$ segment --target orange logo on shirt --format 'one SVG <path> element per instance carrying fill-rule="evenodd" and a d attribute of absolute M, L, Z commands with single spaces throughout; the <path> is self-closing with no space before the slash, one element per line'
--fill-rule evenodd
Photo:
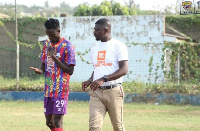
<path fill-rule="evenodd" d="M 105 59 L 106 55 L 106 50 L 102 51 L 99 51 L 97 57 L 97 63 L 93 65 L 95 66 L 93 67 L 107 66 L 112 66 L 112 63 L 106 63 Z"/>
<path fill-rule="evenodd" d="M 105 60 L 106 52 L 106 50 L 102 51 L 99 51 L 98 53 L 97 60 Z"/>

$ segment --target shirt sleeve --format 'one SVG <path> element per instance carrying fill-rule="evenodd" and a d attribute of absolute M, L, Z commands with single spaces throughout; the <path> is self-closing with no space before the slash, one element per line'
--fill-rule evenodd
<path fill-rule="evenodd" d="M 46 40 L 43 45 L 43 48 L 40 56 L 40 60 L 44 63 L 45 63 L 45 57 L 46 45 Z"/>
<path fill-rule="evenodd" d="M 67 65 L 76 65 L 75 54 L 75 50 L 74 46 L 70 43 L 69 43 L 65 51 L 65 61 Z"/>
<path fill-rule="evenodd" d="M 94 46 L 93 46 L 90 51 L 89 54 L 90 57 L 88 58 L 90 58 L 89 61 L 89 62 L 93 64 L 92 55 L 93 57 L 94 50 Z"/>
<path fill-rule="evenodd" d="M 128 60 L 128 50 L 126 44 L 122 43 L 121 44 L 120 42 L 119 46 L 118 50 L 119 48 L 118 57 L 118 61 L 127 60 Z"/>

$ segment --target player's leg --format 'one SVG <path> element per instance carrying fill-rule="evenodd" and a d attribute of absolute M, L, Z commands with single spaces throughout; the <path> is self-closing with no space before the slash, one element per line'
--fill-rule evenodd
<path fill-rule="evenodd" d="M 51 130 L 52 131 L 56 131 L 53 129 L 55 129 L 53 117 L 53 115 L 45 115 L 46 120 L 46 124 Z"/>
<path fill-rule="evenodd" d="M 106 109 L 104 103 L 101 101 L 102 97 L 102 92 L 98 89 L 95 91 L 89 91 L 90 98 L 89 105 L 89 130 L 92 131 L 101 131 L 103 123 L 103 119 L 104 119 L 106 113 Z"/>
<path fill-rule="evenodd" d="M 53 116 L 54 119 L 55 131 L 63 131 L 63 117 L 65 113 L 66 115 L 67 111 L 67 100 L 63 98 L 53 98 L 54 103 L 53 106 L 53 114 L 54 118 Z"/>
<path fill-rule="evenodd" d="M 108 102 L 107 106 L 109 117 L 110 115 L 111 122 L 113 126 L 114 131 L 125 131 L 125 129 L 123 123 L 123 110 L 124 94 L 123 89 L 120 85 L 119 87 L 116 87 L 112 89 L 108 92 L 107 91 L 106 97 L 108 97 Z"/>
<path fill-rule="evenodd" d="M 54 115 L 54 119 L 55 131 L 63 131 L 63 116 L 65 115 L 61 114 L 54 114 L 53 117 Z"/>
<path fill-rule="evenodd" d="M 46 120 L 46 125 L 52 130 L 50 131 L 54 131 L 55 126 L 54 125 L 53 114 L 52 116 L 53 112 L 53 103 L 52 98 L 46 97 L 44 99 L 44 112 Z"/>

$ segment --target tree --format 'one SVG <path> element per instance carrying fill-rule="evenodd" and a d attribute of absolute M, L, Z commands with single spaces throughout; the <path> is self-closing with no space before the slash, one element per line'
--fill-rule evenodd
<path fill-rule="evenodd" d="M 160 14 L 160 11 L 152 10 L 146 10 L 138 12 L 138 15 L 153 15 Z"/>
<path fill-rule="evenodd" d="M 134 0 L 129 0 L 129 6 L 127 7 L 131 8 L 136 6 L 135 5 Z"/>
<path fill-rule="evenodd" d="M 100 11 L 100 14 L 104 16 L 106 16 L 113 15 L 111 2 L 110 2 L 106 0 L 102 2 L 99 7 Z"/>
<path fill-rule="evenodd" d="M 74 14 L 74 16 L 91 16 L 92 15 L 92 11 L 88 3 L 84 3 L 79 5 L 78 5 L 77 9 Z"/>
<path fill-rule="evenodd" d="M 102 16 L 119 15 L 129 15 L 129 11 L 128 7 L 124 6 L 121 6 L 120 3 L 114 2 L 114 0 L 109 1 L 105 0 L 98 6 L 99 5 L 94 5 L 91 7 L 90 8 L 88 4 L 82 4 L 78 6 L 76 12 L 73 14 L 76 16 Z"/>
<path fill-rule="evenodd" d="M 129 0 L 129 3 L 126 3 L 126 7 L 128 7 L 129 15 L 135 15 L 140 14 L 141 10 L 140 11 L 139 5 L 135 4 L 134 0 Z"/>
<path fill-rule="evenodd" d="M 128 9 L 129 11 L 129 15 L 136 15 L 140 13 L 138 12 L 141 12 L 139 8 L 138 8 L 133 7 Z"/>
<path fill-rule="evenodd" d="M 13 4 L 4 4 L 6 5 L 1 5 L 0 8 L 0 13 L 5 14 L 13 18 L 15 17 L 15 8 Z M 17 15 L 18 14 L 21 12 L 17 11 Z"/>
<path fill-rule="evenodd" d="M 47 1 L 46 0 L 44 4 L 47 9 L 49 8 L 49 2 Z"/>
<path fill-rule="evenodd" d="M 174 9 L 176 14 L 180 14 L 180 6 L 181 0 L 176 0 L 176 4 Z"/>
<path fill-rule="evenodd" d="M 60 2 L 60 13 L 62 14 L 65 13 L 63 14 L 69 13 L 67 14 L 72 14 L 73 10 L 74 9 L 70 9 L 72 8 L 67 4 L 66 4 L 64 0 L 61 4 Z"/>
<path fill-rule="evenodd" d="M 173 6 L 172 5 L 170 6 L 166 6 L 164 9 L 164 14 L 167 15 L 172 15 L 173 14 L 172 9 L 173 11 Z"/>
<path fill-rule="evenodd" d="M 129 3 L 126 3 L 125 6 L 122 6 L 120 3 L 116 2 L 113 0 L 107 1 L 109 0 L 105 0 L 98 6 L 99 5 L 94 5 L 91 7 L 86 3 L 82 4 L 77 7 L 75 12 L 74 15 L 77 16 L 102 16 L 119 15 L 150 15 L 163 14 L 170 15 L 175 13 L 173 12 L 174 6 L 172 5 L 164 7 L 166 8 L 160 9 L 160 6 L 155 7 L 155 10 L 140 10 L 140 9 L 139 5 L 135 4 L 134 1 L 135 0 L 129 0 Z M 176 0 L 179 1 L 181 0 Z"/>
<path fill-rule="evenodd" d="M 100 16 L 101 15 L 100 10 L 98 5 L 93 5 L 92 8 L 92 16 Z"/>
<path fill-rule="evenodd" d="M 113 15 L 129 15 L 129 11 L 127 7 L 123 6 L 121 6 L 121 4 L 116 2 L 116 4 L 115 2 L 112 6 L 112 9 Z"/>

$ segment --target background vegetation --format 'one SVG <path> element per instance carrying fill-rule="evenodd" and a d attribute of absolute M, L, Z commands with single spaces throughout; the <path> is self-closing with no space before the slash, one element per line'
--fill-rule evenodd
<path fill-rule="evenodd" d="M 172 93 L 177 92 L 178 89 L 180 93 L 199 94 L 200 85 L 199 81 L 200 75 L 200 50 L 199 37 L 192 38 L 196 32 L 186 34 L 193 31 L 193 27 L 199 28 L 200 19 L 200 15 L 192 16 L 185 16 L 187 17 L 170 15 L 171 16 L 166 16 L 166 23 L 174 28 L 181 28 L 185 27 L 186 31 L 182 30 L 183 33 L 187 35 L 190 39 L 190 41 L 177 43 L 167 43 L 166 41 L 163 51 L 166 49 L 170 49 L 172 53 L 170 57 L 170 72 L 163 71 L 168 81 L 167 83 L 158 84 L 158 83 L 142 83 L 132 80 L 132 82 L 128 82 L 124 83 L 125 92 L 138 93 L 156 93 L 163 92 Z M 31 61 L 36 67 L 39 65 L 38 60 L 42 44 L 37 42 L 36 35 L 44 35 L 43 22 L 47 19 L 40 17 L 25 17 L 19 19 L 19 31 L 20 53 L 22 59 L 27 61 L 21 63 L 28 64 L 22 66 L 28 68 L 23 68 L 20 72 L 20 78 L 21 78 L 19 90 L 25 90 L 42 91 L 44 82 L 42 78 L 37 79 L 36 75 L 28 69 Z M 15 71 L 5 69 L 9 67 L 9 63 L 3 70 L 0 70 L 0 74 L 4 77 L 0 77 L 1 81 L 0 88 L 2 90 L 15 90 L 15 80 L 10 78 L 15 77 Z M 12 30 L 11 31 L 8 25 L 15 22 L 13 19 L 0 19 L 0 25 L 4 31 L 8 34 L 8 39 L 15 41 Z M 181 64 L 180 73 L 180 83 L 178 86 L 177 83 L 178 79 L 177 74 L 177 59 L 179 53 L 180 55 L 180 66 Z M 1 51 L 6 51 L 15 53 L 15 47 L 12 48 L 8 47 L 8 43 L 4 46 L 3 42 L 0 47 Z M 81 91 L 81 83 L 71 83 L 71 91 Z M 152 71 L 152 66 L 153 56 L 149 61 L 149 73 L 153 72 Z M 161 60 L 163 63 L 162 68 L 165 69 L 165 60 L 164 55 Z M 80 57 L 85 54 L 79 53 L 78 54 Z M 148 43 L 143 45 L 148 47 Z M 133 45 L 137 45 L 137 43 L 132 43 Z M 130 71 L 128 75 L 132 73 Z M 155 77 L 159 77 L 156 74 Z"/>
<path fill-rule="evenodd" d="M 55 6 L 51 7 L 49 6 L 49 2 L 47 1 L 44 2 L 44 6 L 33 6 L 29 7 L 25 5 L 18 5 L 17 4 L 18 8 L 17 12 L 20 17 L 29 16 L 53 17 L 57 17 L 61 14 L 65 14 L 68 16 L 95 16 L 122 15 L 144 15 L 163 14 L 167 15 L 174 14 L 179 14 L 179 10 L 178 3 L 181 0 L 177 0 L 177 4 L 175 6 L 169 5 L 164 8 L 157 7 L 153 7 L 156 9 L 154 10 L 141 10 L 139 5 L 135 4 L 134 0 L 129 0 L 129 2 L 124 4 L 123 6 L 119 3 L 113 0 L 104 0 L 100 5 L 94 4 L 96 5 L 90 5 L 89 3 L 85 2 L 82 3 L 75 7 L 71 7 L 63 1 L 60 5 L 61 6 Z M 13 4 L 8 4 L 0 5 L 0 12 L 4 14 L 8 15 L 14 18 L 15 14 L 14 9 L 15 11 L 14 1 Z"/>
<path fill-rule="evenodd" d="M 81 4 L 76 7 L 71 7 L 64 2 L 58 7 L 50 7 L 48 1 L 45 2 L 43 7 L 36 6 L 28 7 L 24 5 L 18 5 L 18 13 L 20 17 L 18 20 L 18 26 L 19 34 L 18 34 L 20 45 L 20 55 L 24 68 L 20 68 L 20 78 L 21 78 L 19 90 L 24 90 L 43 91 L 43 78 L 38 79 L 36 75 L 28 69 L 30 62 L 34 62 L 30 64 L 37 67 L 39 64 L 38 58 L 42 44 L 37 42 L 36 36 L 43 36 L 45 32 L 43 26 L 44 21 L 49 17 L 59 16 L 61 14 L 67 14 L 67 16 L 94 16 L 123 15 L 144 15 L 159 14 L 166 15 L 166 26 L 176 32 L 183 35 L 189 39 L 189 41 L 178 43 L 165 43 L 163 50 L 170 49 L 172 53 L 170 57 L 170 71 L 163 71 L 168 81 L 165 83 L 160 84 L 156 83 L 144 83 L 131 80 L 131 82 L 125 82 L 124 85 L 125 92 L 138 93 L 157 93 L 162 92 L 173 93 L 179 91 L 180 93 L 199 94 L 200 84 L 200 45 L 199 43 L 200 39 L 199 35 L 200 25 L 200 15 L 190 15 L 186 16 L 174 15 L 179 13 L 177 9 L 178 3 L 174 9 L 173 6 L 165 6 L 167 7 L 158 11 L 153 10 L 149 11 L 144 11 L 140 9 L 139 5 L 135 5 L 134 0 L 131 0 L 123 6 L 119 3 L 113 0 L 109 1 L 105 0 L 99 5 L 90 5 L 86 3 Z M 7 36 L 1 40 L 8 39 L 13 42 L 10 46 L 7 41 L 6 43 L 1 43 L 0 47 L 1 53 L 5 54 L 8 53 L 12 54 L 16 52 L 14 41 L 15 41 L 14 18 L 14 5 L 10 4 L 6 5 L 0 5 L 0 12 L 10 15 L 11 17 L 7 19 L 0 19 L 0 31 Z M 2 81 L 0 85 L 0 90 L 15 90 L 15 71 L 6 68 L 16 66 L 9 63 L 0 70 L 0 81 Z M 73 91 L 81 91 L 81 83 L 71 83 L 70 90 Z M 180 78 L 177 77 L 177 58 L 179 53 L 180 55 L 180 62 L 181 66 L 180 71 Z M 149 73 L 152 73 L 152 66 L 153 56 L 149 61 Z M 163 64 L 161 68 L 165 69 L 164 54 L 161 60 Z M 77 52 L 80 57 L 85 54 Z M 177 80 L 181 81 L 179 85 L 177 85 Z M 26 16 L 31 15 L 31 18 Z M 177 3 L 181 1 L 177 0 Z M 148 43 L 144 45 L 148 46 Z M 159 77 L 156 74 L 155 77 Z M 132 43 L 134 45 L 138 44 Z M 129 72 L 130 75 L 132 72 Z M 10 57 L 10 59 L 14 57 Z"/>
<path fill-rule="evenodd" d="M 132 80 L 134 81 L 129 82 L 125 82 L 122 84 L 124 89 L 125 94 L 126 93 L 130 93 L 145 94 L 150 93 L 154 94 L 161 93 L 177 93 L 177 89 L 179 89 L 179 93 L 186 94 L 191 94 L 195 95 L 200 94 L 200 86 L 198 82 L 197 84 L 190 82 L 181 82 L 181 83 L 178 87 L 177 83 L 170 82 L 166 83 L 159 84 L 151 83 L 152 84 L 139 82 Z M 0 78 L 0 91 L 44 91 L 44 77 L 42 77 L 42 76 L 36 79 L 32 79 L 27 77 L 24 77 L 20 79 L 20 86 L 18 90 L 16 90 L 16 81 L 15 79 L 7 78 L 3 78 L 1 75 Z M 81 88 L 82 83 L 80 82 L 70 82 L 70 92 L 82 92 L 82 86 Z"/>

